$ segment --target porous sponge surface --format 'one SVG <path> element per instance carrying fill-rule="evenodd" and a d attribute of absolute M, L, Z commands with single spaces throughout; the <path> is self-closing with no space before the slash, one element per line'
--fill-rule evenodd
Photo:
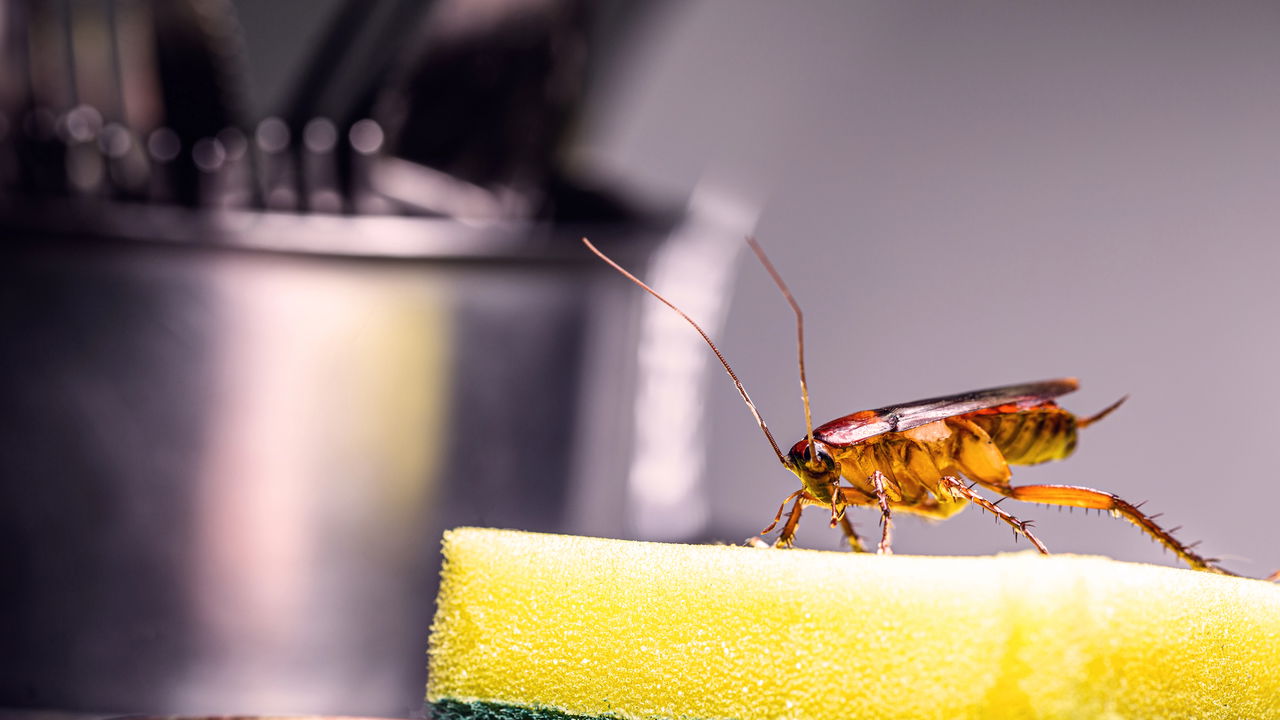
<path fill-rule="evenodd" d="M 1280 587 L 1259 581 L 1088 557 L 1017 554 L 974 558 L 899 556 L 649 543 L 462 527 L 445 534 L 442 584 L 430 639 L 428 701 L 457 708 L 457 703 L 488 703 L 570 715 L 628 718 L 749 719 L 794 718 L 1280 718 Z"/>

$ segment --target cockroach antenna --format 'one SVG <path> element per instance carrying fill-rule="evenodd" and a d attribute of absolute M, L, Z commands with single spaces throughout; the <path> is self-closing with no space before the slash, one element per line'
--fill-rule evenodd
<path fill-rule="evenodd" d="M 794 312 L 796 319 L 799 377 L 805 418 L 807 443 L 809 448 L 811 461 L 817 462 L 817 454 L 815 446 L 809 394 L 807 386 L 805 367 L 804 338 L 804 319 L 800 306 L 778 272 L 754 237 L 748 236 L 745 240 L 782 293 Z"/>
<path fill-rule="evenodd" d="M 694 328 L 709 346 L 735 385 L 767 439 L 779 461 L 785 466 L 786 460 L 770 430 L 738 377 L 724 356 L 709 336 L 695 321 L 679 308 L 641 280 L 618 264 L 593 245 L 587 238 L 583 237 L 582 242 L 590 251 L 617 271 L 674 311 Z"/>

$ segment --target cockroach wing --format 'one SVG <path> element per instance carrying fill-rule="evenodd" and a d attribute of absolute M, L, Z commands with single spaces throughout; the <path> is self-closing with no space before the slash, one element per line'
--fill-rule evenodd
<path fill-rule="evenodd" d="M 855 413 L 826 423 L 814 430 L 815 438 L 833 446 L 850 445 L 884 433 L 905 431 L 939 420 L 1004 405 L 1034 406 L 1078 389 L 1078 381 L 1073 377 L 998 387 L 927 399 Z"/>

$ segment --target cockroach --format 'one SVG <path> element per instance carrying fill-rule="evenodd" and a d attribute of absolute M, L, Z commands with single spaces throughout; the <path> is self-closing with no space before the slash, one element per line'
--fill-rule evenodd
<path fill-rule="evenodd" d="M 801 391 L 807 434 L 784 454 L 734 370 L 706 332 L 684 312 L 584 239 L 583 243 L 594 254 L 677 313 L 703 337 L 732 380 L 782 465 L 798 477 L 802 487 L 786 497 L 763 535 L 782 523 L 774 547 L 792 546 L 803 507 L 815 506 L 829 509 L 831 527 L 840 526 L 852 551 L 866 551 L 845 512 L 851 506 L 877 507 L 882 518 L 878 553 L 891 553 L 892 514 L 895 510 L 937 519 L 949 518 L 971 503 L 994 515 L 1046 555 L 1049 550 L 1030 530 L 1031 522 L 1020 520 L 998 505 L 1004 499 L 1103 511 L 1132 522 L 1194 569 L 1233 575 L 1173 536 L 1135 505 L 1105 491 L 1075 485 L 1012 485 L 1010 465 L 1032 465 L 1066 458 L 1075 450 L 1078 430 L 1099 421 L 1121 406 L 1126 396 L 1090 417 L 1078 417 L 1057 405 L 1056 398 L 1079 388 L 1074 377 L 985 389 L 861 411 L 813 427 L 804 362 L 804 323 L 802 309 L 755 239 L 746 241 L 788 302 L 795 314 Z M 978 485 L 1004 497 L 993 502 L 973 490 Z"/>

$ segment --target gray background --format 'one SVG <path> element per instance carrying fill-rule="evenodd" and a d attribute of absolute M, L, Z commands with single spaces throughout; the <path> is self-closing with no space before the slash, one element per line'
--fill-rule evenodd
<path fill-rule="evenodd" d="M 406 238 L 471 240 L 491 229 L 463 222 L 264 214 L 249 227 L 182 248 L 91 241 L 67 247 L 16 243 L 0 267 L 0 357 L 8 424 L 0 454 L 10 496 L 2 543 L 19 575 L 0 629 L 14 660 L 0 669 L 0 704 L 116 713 L 301 712 L 402 716 L 418 712 L 441 531 L 463 523 L 640 538 L 740 541 L 762 527 L 797 481 L 777 464 L 730 384 L 687 326 L 573 246 L 565 262 L 468 264 L 214 250 L 211 243 L 255 237 L 377 251 Z M 780 2 L 707 0 L 630 5 L 600 0 L 600 29 L 629 28 L 601 47 L 569 159 L 573 169 L 668 207 L 699 198 L 645 274 L 711 327 L 785 445 L 803 434 L 790 312 L 760 268 L 725 252 L 752 223 L 808 311 L 810 380 L 818 422 L 861 409 L 1006 383 L 1076 375 L 1084 387 L 1063 404 L 1088 415 L 1128 392 L 1131 403 L 1085 434 L 1070 461 L 1015 470 L 1015 482 L 1088 484 L 1140 502 L 1232 569 L 1259 576 L 1280 566 L 1270 451 L 1280 396 L 1275 333 L 1280 202 L 1280 5 L 1269 3 Z M 245 34 L 248 124 L 282 112 L 339 1 L 237 1 Z M 1010 504 L 1054 550 L 1177 564 L 1126 522 Z M 899 521 L 898 552 L 971 554 L 1027 548 L 973 509 L 945 522 Z M 640 503 L 627 465 L 629 441 L 636 457 L 661 458 L 657 480 L 703 478 L 701 501 L 668 508 Z M 689 356 L 707 362 L 704 388 L 687 375 L 661 385 L 644 365 L 678 365 Z M 810 547 L 840 548 L 821 511 L 810 511 L 800 539 Z M 200 238 L 209 228 L 159 213 L 142 228 Z M 637 426 L 676 436 L 667 444 L 628 427 L 634 397 L 661 399 Z M 635 353 L 650 308 L 676 326 Z M 720 195 L 742 210 L 717 216 L 703 199 Z M 627 225 L 593 238 L 621 251 Z M 482 17 L 496 0 L 455 0 Z M 874 535 L 874 513 L 856 510 L 857 524 Z M 705 389 L 705 419 L 688 410 Z M 104 9 L 91 0 L 47 6 Z M 730 297 L 723 329 L 714 304 Z"/>
<path fill-rule="evenodd" d="M 1139 502 L 1232 568 L 1256 575 L 1280 567 L 1280 537 L 1271 500 L 1280 485 L 1272 460 L 1280 398 L 1276 329 L 1280 167 L 1280 6 L 1273 3 L 1086 3 L 748 2 L 716 0 L 668 5 L 626 49 L 618 81 L 603 89 L 579 162 L 658 197 L 679 196 L 710 182 L 760 204 L 759 236 L 808 311 L 810 377 L 816 422 L 868 407 L 993 385 L 1074 374 L 1084 386 L 1063 405 L 1086 415 L 1128 392 L 1132 400 L 1106 422 L 1085 430 L 1078 452 L 1066 462 L 1015 470 L 1015 482 L 1088 484 Z M 704 438 L 710 453 L 711 535 L 734 541 L 760 528 L 796 482 L 775 460 L 729 382 L 714 377 Z M 743 262 L 721 344 L 784 444 L 803 434 L 789 311 L 762 271 Z M 1125 522 L 1009 503 L 1053 550 L 1173 564 L 1174 559 Z M 979 553 L 1027 547 L 973 509 L 944 523 L 900 521 L 896 548 L 910 553 Z M 839 546 L 815 509 L 802 528 L 802 540 L 818 548 Z M 873 533 L 873 515 L 860 512 L 859 526 Z"/>

